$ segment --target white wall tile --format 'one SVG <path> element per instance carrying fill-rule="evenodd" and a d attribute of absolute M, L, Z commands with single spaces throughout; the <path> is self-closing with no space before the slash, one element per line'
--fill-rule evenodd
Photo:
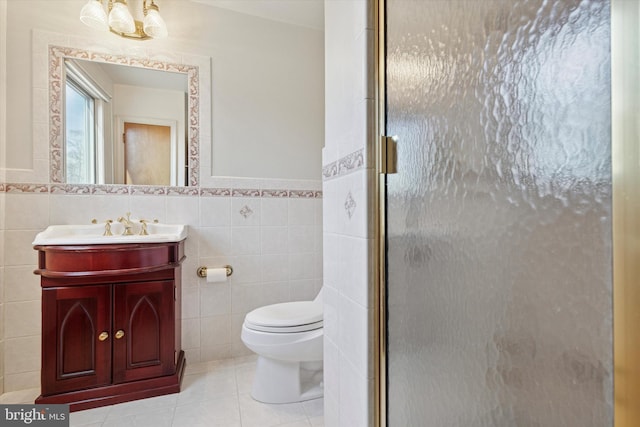
<path fill-rule="evenodd" d="M 332 179 L 324 182 L 323 195 L 323 233 L 336 233 L 340 231 L 341 227 L 341 221 L 339 215 L 345 214 L 343 212 L 345 200 L 340 199 L 341 191 L 340 184 L 342 182 L 337 179 Z"/>
<path fill-rule="evenodd" d="M 208 283 L 200 289 L 200 315 L 203 317 L 222 315 L 231 313 L 231 289 L 229 283 Z"/>
<path fill-rule="evenodd" d="M 35 267 L 37 264 L 37 251 L 34 250 L 32 246 L 32 242 L 38 230 L 27 231 L 13 230 L 7 230 L 4 232 L 5 238 L 5 242 L 6 248 L 12 248 L 5 252 L 5 266 L 32 265 Z"/>
<path fill-rule="evenodd" d="M 372 277 L 370 271 L 370 261 L 373 256 L 373 240 L 356 237 L 342 236 L 338 236 L 337 269 L 340 272 L 335 279 L 338 287 L 343 295 L 352 300 L 363 307 L 370 307 L 372 302 L 371 295 L 368 284 Z"/>
<path fill-rule="evenodd" d="M 329 340 L 325 340 L 324 345 L 324 393 L 325 402 L 326 404 L 328 398 L 337 402 L 340 400 L 340 380 L 341 374 L 340 355 L 340 351 L 336 344 Z M 328 413 L 325 404 L 325 417 L 326 417 Z M 334 408 L 337 413 L 339 408 Z M 328 425 L 338 425 L 337 423 Z"/>
<path fill-rule="evenodd" d="M 185 319 L 182 320 L 181 343 L 182 347 L 187 349 L 196 348 L 200 348 L 200 325 L 201 319 L 199 318 Z"/>
<path fill-rule="evenodd" d="M 102 223 L 109 219 L 116 221 L 120 217 L 126 215 L 126 212 L 130 212 L 129 197 L 125 195 L 81 195 L 51 194 L 50 199 L 50 217 L 49 219 L 51 224 L 89 224 L 93 218 Z"/>
<path fill-rule="evenodd" d="M 5 350 L 4 341 L 0 340 L 0 381 L 4 382 L 3 380 L 5 368 L 4 370 L 4 360 Z M 4 393 L 4 386 L 0 384 L 0 394 Z"/>
<path fill-rule="evenodd" d="M 228 315 L 211 316 L 203 317 L 201 320 L 201 335 L 200 339 L 203 344 L 209 342 L 215 345 L 230 344 L 231 340 L 231 315 L 227 314 Z"/>
<path fill-rule="evenodd" d="M 318 268 L 320 267 L 316 264 L 316 256 L 312 253 L 291 253 L 289 256 L 289 264 L 290 280 L 312 279 L 319 276 Z"/>
<path fill-rule="evenodd" d="M 288 210 L 289 202 L 287 198 L 263 198 L 261 201 L 261 225 L 266 226 L 284 226 L 288 225 Z"/>
<path fill-rule="evenodd" d="M 321 280 L 315 279 L 311 279 L 309 280 L 301 280 L 293 281 L 289 282 L 290 286 L 289 294 L 292 301 L 310 301 L 314 299 L 317 295 L 322 285 Z"/>
<path fill-rule="evenodd" d="M 316 222 L 316 212 L 317 204 L 315 199 L 303 199 L 289 198 L 289 226 L 313 226 Z"/>
<path fill-rule="evenodd" d="M 244 256 L 238 256 L 230 258 L 230 263 L 234 270 L 233 274 L 230 278 L 230 282 L 233 284 L 252 283 L 256 283 L 261 281 L 261 269 L 260 256 L 256 255 L 246 255 Z"/>
<path fill-rule="evenodd" d="M 193 234 L 197 234 L 199 245 L 199 257 L 201 258 L 210 257 L 227 256 L 231 254 L 231 230 L 227 227 L 208 227 L 195 230 Z"/>
<path fill-rule="evenodd" d="M 227 197 L 200 197 L 200 225 L 204 227 L 212 227 L 229 226 L 231 223 L 231 198 Z"/>
<path fill-rule="evenodd" d="M 336 179 L 340 184 L 337 193 L 338 200 L 342 202 L 342 209 L 338 210 L 339 234 L 361 237 L 373 237 L 369 235 L 369 203 L 367 189 L 368 179 L 368 173 L 366 169 L 362 169 L 355 172 Z"/>
<path fill-rule="evenodd" d="M 259 307 L 271 304 L 283 302 L 289 300 L 289 288 L 288 283 L 276 282 L 271 283 L 249 284 L 240 284 L 232 286 L 232 311 L 233 315 L 244 316 L 249 312 Z"/>
<path fill-rule="evenodd" d="M 181 298 L 182 310 L 181 314 L 183 319 L 200 318 L 200 291 L 198 287 L 182 287 L 182 293 Z"/>
<path fill-rule="evenodd" d="M 12 302 L 4 303 L 4 318 L 5 322 L 4 329 L 4 335 L 5 339 L 12 338 L 39 335 L 41 331 L 41 313 L 40 311 L 41 305 L 40 301 L 26 301 L 24 302 Z"/>
<path fill-rule="evenodd" d="M 24 194 L 12 194 L 10 193 L 6 195 L 5 222 L 6 228 L 14 230 L 43 229 L 48 226 L 48 222 L 49 202 L 48 197 L 37 194 L 28 193 Z"/>
<path fill-rule="evenodd" d="M 4 268 L 5 264 L 5 232 L 4 230 L 0 230 L 0 267 Z M 1 294 L 0 296 L 0 303 L 1 301 Z"/>
<path fill-rule="evenodd" d="M 5 339 L 5 368 L 7 372 L 17 373 L 21 373 L 40 370 L 41 360 L 41 339 L 39 334 L 34 336 Z"/>
<path fill-rule="evenodd" d="M 0 231 L 3 231 L 6 227 L 5 221 L 6 203 L 6 194 L 4 193 L 0 193 Z M 0 172 L 0 174 L 0 182 L 4 182 L 1 180 L 2 176 Z"/>
<path fill-rule="evenodd" d="M 231 220 L 231 224 L 234 226 L 256 226 L 260 225 L 261 217 L 261 199 L 249 197 L 238 197 L 232 199 Z"/>
<path fill-rule="evenodd" d="M 364 377 L 360 376 L 354 367 L 347 360 L 342 359 L 340 363 L 340 399 L 339 403 L 340 421 L 340 426 L 353 426 L 360 425 L 364 426 L 369 425 L 373 421 L 370 416 L 370 412 L 372 407 L 369 390 L 370 382 Z"/>
<path fill-rule="evenodd" d="M 253 255 L 260 254 L 261 250 L 260 243 L 260 228 L 256 226 L 254 227 L 232 227 L 231 232 L 231 242 L 230 255 Z"/>
<path fill-rule="evenodd" d="M 289 230 L 287 227 L 280 227 L 264 226 L 260 228 L 261 234 L 261 252 L 263 255 L 272 254 L 285 254 L 289 252 L 288 234 Z"/>
<path fill-rule="evenodd" d="M 190 349 L 183 346 L 183 350 L 185 354 L 185 358 L 189 367 L 189 365 L 201 362 L 201 356 L 200 347 Z"/>
<path fill-rule="evenodd" d="M 41 297 L 40 276 L 33 274 L 34 266 L 17 266 L 15 267 L 6 267 L 4 270 L 4 282 L 6 282 L 6 286 L 4 286 L 4 302 L 31 301 L 35 300 L 39 301 Z"/>
<path fill-rule="evenodd" d="M 323 322 L 325 342 L 331 342 L 336 348 L 339 344 L 340 336 L 340 313 L 341 297 L 338 291 L 334 288 L 325 284 L 323 288 L 323 299 L 324 305 Z"/>
<path fill-rule="evenodd" d="M 11 373 L 5 372 L 4 381 L 4 392 L 8 392 L 40 387 L 40 371 L 28 371 L 30 372 L 18 373 L 13 374 Z"/>
<path fill-rule="evenodd" d="M 179 196 L 166 196 L 166 222 L 172 224 L 186 224 L 192 227 L 198 227 L 199 223 L 199 197 Z"/>
<path fill-rule="evenodd" d="M 242 356 L 243 355 L 253 355 L 254 353 L 245 346 L 241 339 L 241 334 L 242 326 L 244 319 L 244 315 L 235 315 L 235 313 L 232 317 L 231 334 L 231 348 L 234 355 Z"/>
<path fill-rule="evenodd" d="M 370 372 L 369 347 L 370 342 L 369 337 L 369 314 L 367 309 L 355 303 L 349 299 L 344 297 L 340 299 L 338 328 L 339 332 L 338 346 L 343 357 L 350 362 L 360 377 L 368 378 Z"/>
<path fill-rule="evenodd" d="M 316 247 L 316 232 L 317 228 L 312 226 L 289 226 L 288 241 L 289 251 L 293 253 L 314 252 Z"/>
<path fill-rule="evenodd" d="M 261 280 L 264 282 L 276 282 L 287 283 L 289 274 L 288 263 L 288 254 L 273 254 L 271 255 L 264 255 L 260 257 L 261 267 Z"/>
<path fill-rule="evenodd" d="M 144 219 L 151 221 L 156 220 L 163 223 L 167 223 L 166 216 L 166 197 L 155 197 L 143 195 L 131 195 L 129 198 L 129 209 L 116 214 L 120 216 L 127 214 L 125 212 L 131 212 L 131 218 Z M 124 196 L 121 196 L 120 206 L 109 208 L 109 213 L 114 214 L 116 209 L 123 209 L 126 204 Z M 106 196 L 107 200 L 113 197 L 111 196 Z"/>

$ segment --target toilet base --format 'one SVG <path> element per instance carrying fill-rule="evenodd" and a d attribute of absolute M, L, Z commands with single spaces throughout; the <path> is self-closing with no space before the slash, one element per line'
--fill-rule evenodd
<path fill-rule="evenodd" d="M 323 397 L 323 374 L 322 361 L 310 362 L 291 362 L 272 359 L 262 356 L 258 356 L 254 380 L 251 395 L 255 400 L 265 403 L 277 404 L 298 402 Z"/>

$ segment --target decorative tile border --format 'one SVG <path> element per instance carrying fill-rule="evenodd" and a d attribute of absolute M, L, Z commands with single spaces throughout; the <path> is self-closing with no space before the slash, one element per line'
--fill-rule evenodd
<path fill-rule="evenodd" d="M 235 197 L 260 197 L 261 194 L 259 189 L 233 189 L 232 192 L 232 196 Z"/>
<path fill-rule="evenodd" d="M 270 190 L 266 189 L 268 190 L 262 190 L 261 192 L 261 196 L 267 198 L 276 198 L 286 197 L 290 196 L 288 190 Z"/>
<path fill-rule="evenodd" d="M 323 193 L 319 190 L 303 190 L 269 189 L 261 190 L 257 189 L 227 188 L 214 188 L 155 186 L 99 185 L 58 184 L 0 183 L 0 193 L 46 193 L 60 195 L 125 195 L 172 196 L 219 197 L 240 197 L 275 198 L 322 199 Z"/>
<path fill-rule="evenodd" d="M 119 195 L 124 195 L 129 194 L 129 186 L 119 185 L 96 185 L 92 186 L 93 190 L 92 194 L 101 195 L 106 195 L 110 194 Z"/>
<path fill-rule="evenodd" d="M 51 184 L 48 191 L 52 194 L 92 194 L 92 188 L 88 185 L 61 184 Z"/>
<path fill-rule="evenodd" d="M 348 174 L 355 171 L 363 168 L 365 164 L 364 159 L 364 148 L 361 149 L 333 162 L 323 166 L 322 173 L 323 180 L 327 180 Z"/>
<path fill-rule="evenodd" d="M 25 184 L 17 183 L 15 184 L 11 183 L 7 183 L 5 189 L 6 193 L 49 193 L 49 186 L 45 184 Z"/>
<path fill-rule="evenodd" d="M 131 195 L 166 195 L 166 188 L 158 186 L 132 186 L 128 189 Z"/>
<path fill-rule="evenodd" d="M 292 198 L 314 198 L 316 197 L 316 193 L 315 191 L 305 190 L 293 190 L 289 192 L 289 197 Z"/>
<path fill-rule="evenodd" d="M 195 196 L 199 195 L 199 189 L 195 187 L 166 187 L 166 194 L 172 196 Z"/>
<path fill-rule="evenodd" d="M 225 197 L 230 197 L 232 194 L 232 190 L 228 188 L 201 188 L 200 191 L 200 195 L 202 196 Z"/>

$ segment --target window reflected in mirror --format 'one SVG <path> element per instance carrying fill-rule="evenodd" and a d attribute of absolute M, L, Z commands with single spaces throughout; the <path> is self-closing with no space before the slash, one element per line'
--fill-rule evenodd
<path fill-rule="evenodd" d="M 85 183 L 96 184 L 96 137 L 95 133 L 96 123 L 95 113 L 96 111 L 94 99 L 90 94 L 74 81 L 68 78 L 66 83 L 65 100 L 65 160 L 66 183 Z"/>

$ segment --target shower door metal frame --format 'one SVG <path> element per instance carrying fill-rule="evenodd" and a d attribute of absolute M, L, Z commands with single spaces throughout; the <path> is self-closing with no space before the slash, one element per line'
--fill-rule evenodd
<path fill-rule="evenodd" d="M 371 137 L 375 139 L 373 142 L 376 179 L 371 193 L 374 200 L 375 212 L 372 213 L 374 224 L 374 273 L 373 277 L 374 295 L 374 376 L 374 414 L 373 425 L 377 427 L 387 427 L 387 373 L 386 282 L 386 174 L 384 170 L 383 142 L 386 129 L 386 87 L 385 11 L 385 0 L 369 0 L 369 7 L 373 10 L 374 36 L 373 52 L 375 100 L 376 109 L 374 117 L 374 131 Z"/>

